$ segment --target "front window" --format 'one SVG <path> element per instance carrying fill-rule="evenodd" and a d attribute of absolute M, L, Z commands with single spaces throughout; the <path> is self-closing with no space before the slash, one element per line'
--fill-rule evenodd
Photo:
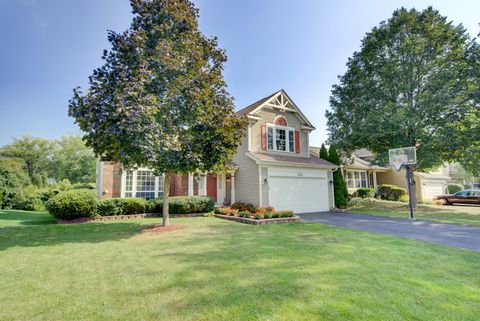
<path fill-rule="evenodd" d="M 155 197 L 155 177 L 152 172 L 153 171 L 143 170 L 138 170 L 137 173 L 136 196 L 137 197 L 145 198 L 146 199 L 150 199 Z"/>
<path fill-rule="evenodd" d="M 294 130 L 287 127 L 281 126 L 268 126 L 267 135 L 267 149 L 270 150 L 276 151 L 289 152 L 293 153 L 295 149 L 294 134 Z"/>
<path fill-rule="evenodd" d="M 358 188 L 364 188 L 368 187 L 367 184 L 367 173 L 364 171 L 347 171 L 347 187 L 351 189 Z"/>
<path fill-rule="evenodd" d="M 147 199 L 151 199 L 163 195 L 163 177 L 154 176 L 153 171 L 146 169 L 142 169 L 140 170 L 130 170 L 125 172 L 124 195 L 126 197 L 138 197 Z"/>

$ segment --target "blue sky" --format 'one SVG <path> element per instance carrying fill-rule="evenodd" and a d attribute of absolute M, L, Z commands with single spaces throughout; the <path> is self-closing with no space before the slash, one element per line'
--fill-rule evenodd
<path fill-rule="evenodd" d="M 283 87 L 317 128 L 312 134 L 310 141 L 312 145 L 320 145 L 327 137 L 325 114 L 332 84 L 337 82 L 337 76 L 344 73 L 346 61 L 359 46 L 364 35 L 381 21 L 389 18 L 395 9 L 401 7 L 423 9 L 431 5 L 456 24 L 462 23 L 473 37 L 480 33 L 480 1 L 379 1 L 259 0 L 195 0 L 200 12 L 200 27 L 205 34 L 217 36 L 229 58 L 224 75 L 239 109 Z M 80 131 L 67 115 L 67 106 L 73 86 L 85 86 L 93 69 L 101 65 L 101 52 L 109 47 L 106 37 L 106 29 L 121 31 L 128 27 L 131 19 L 130 5 L 126 0 L 0 0 L 0 145 L 9 143 L 12 138 L 27 134 L 55 139 L 63 134 Z"/>

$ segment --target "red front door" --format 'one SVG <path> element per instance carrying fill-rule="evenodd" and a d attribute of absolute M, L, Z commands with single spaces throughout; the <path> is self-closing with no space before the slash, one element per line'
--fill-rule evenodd
<path fill-rule="evenodd" d="M 217 179 L 215 174 L 208 174 L 207 177 L 207 195 L 213 197 L 216 203 L 217 199 Z"/>

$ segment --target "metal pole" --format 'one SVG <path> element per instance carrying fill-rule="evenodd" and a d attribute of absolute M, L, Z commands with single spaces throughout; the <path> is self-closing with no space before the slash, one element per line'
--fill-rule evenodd
<path fill-rule="evenodd" d="M 410 165 L 406 165 L 407 176 L 407 180 L 409 199 L 409 204 L 410 216 L 410 220 L 414 220 L 413 203 L 412 195 L 413 175 Z"/>

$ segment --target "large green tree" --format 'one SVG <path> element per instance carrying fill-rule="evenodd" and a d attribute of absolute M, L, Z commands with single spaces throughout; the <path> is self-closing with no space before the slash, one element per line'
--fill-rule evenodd
<path fill-rule="evenodd" d="M 43 138 L 27 136 L 16 139 L 11 143 L 0 148 L 0 158 L 7 159 L 9 158 L 14 159 L 19 159 L 23 161 L 27 172 L 32 183 L 38 186 L 42 186 L 45 185 L 49 176 L 50 164 L 54 146 L 49 140 Z"/>
<path fill-rule="evenodd" d="M 25 170 L 25 163 L 20 159 L 0 159 L 0 208 L 6 207 L 10 206 L 12 199 L 19 195 L 24 187 L 30 184 L 30 179 L 28 174 Z"/>
<path fill-rule="evenodd" d="M 69 105 L 69 115 L 73 117 L 85 134 L 84 138 L 88 146 L 92 147 L 95 153 L 105 159 L 122 162 L 125 167 L 146 166 L 155 170 L 156 174 L 164 174 L 163 224 L 168 226 L 168 197 L 171 174 L 197 171 L 208 171 L 224 164 L 233 157 L 246 125 L 246 121 L 235 116 L 232 96 L 228 94 L 222 72 L 227 58 L 224 51 L 218 48 L 217 39 L 205 37 L 198 29 L 198 11 L 189 0 L 131 0 L 134 17 L 129 29 L 120 34 L 110 31 L 108 38 L 112 46 L 111 50 L 103 52 L 104 65 L 96 70 L 90 78 L 88 91 L 83 92 L 77 87 Z"/>
<path fill-rule="evenodd" d="M 379 161 L 385 162 L 389 148 L 417 146 L 418 171 L 433 169 L 446 161 L 460 161 L 480 139 L 480 51 L 478 43 L 470 37 L 462 25 L 454 25 L 432 8 L 421 11 L 401 9 L 395 11 L 390 19 L 376 27 L 363 39 L 360 51 L 354 53 L 347 63 L 348 70 L 340 79 L 340 84 L 334 85 L 330 99 L 331 111 L 326 112 L 331 141 L 347 154 L 358 148 L 367 148 L 377 154 Z"/>
<path fill-rule="evenodd" d="M 71 183 L 86 183 L 95 182 L 96 164 L 96 159 L 92 150 L 86 147 L 81 137 L 77 135 L 65 135 L 54 142 L 54 146 L 50 169 L 51 176 L 58 182 L 64 179 L 68 179 Z"/>

